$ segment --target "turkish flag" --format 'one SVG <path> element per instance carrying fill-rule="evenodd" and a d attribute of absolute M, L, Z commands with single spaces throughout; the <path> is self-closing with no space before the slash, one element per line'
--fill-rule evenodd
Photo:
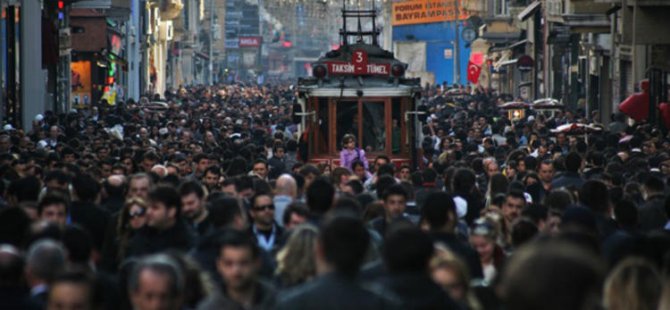
<path fill-rule="evenodd" d="M 474 84 L 477 84 L 478 82 L 481 71 L 481 66 L 476 65 L 473 61 L 469 61 L 468 68 L 468 73 L 467 77 L 468 81 Z"/>

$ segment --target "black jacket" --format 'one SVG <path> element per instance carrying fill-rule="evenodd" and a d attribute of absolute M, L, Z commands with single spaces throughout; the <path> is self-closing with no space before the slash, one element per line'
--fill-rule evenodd
<path fill-rule="evenodd" d="M 44 305 L 35 301 L 29 294 L 28 290 L 24 288 L 18 287 L 0 287 L 0 309 L 21 309 L 32 310 L 43 309 Z"/>
<path fill-rule="evenodd" d="M 650 231 L 655 230 L 662 229 L 668 220 L 667 216 L 665 212 L 665 197 L 662 193 L 651 197 L 647 200 L 643 206 L 639 208 L 639 218 L 640 228 L 644 231 Z"/>
<path fill-rule="evenodd" d="M 130 240 L 127 257 L 134 256 L 139 256 L 161 252 L 170 249 L 182 251 L 186 252 L 194 245 L 195 237 L 191 229 L 182 221 L 178 220 L 174 226 L 168 229 L 162 231 L 149 227 L 145 227 L 139 230 L 135 236 Z"/>
<path fill-rule="evenodd" d="M 429 278 L 428 274 L 410 273 L 399 274 L 391 275 L 384 283 L 385 288 L 392 292 L 400 301 L 403 309 L 414 310 L 426 310 L 433 309 L 437 310 L 459 309 L 460 307 L 449 296 L 445 291 Z"/>
<path fill-rule="evenodd" d="M 346 309 L 351 310 L 400 309 L 397 302 L 383 294 L 381 290 L 377 291 L 365 287 L 353 278 L 335 273 L 331 273 L 320 277 L 312 281 L 297 287 L 279 296 L 276 309 L 305 310 L 317 309 L 326 310 L 333 310 Z"/>
<path fill-rule="evenodd" d="M 88 202 L 74 201 L 70 206 L 70 215 L 72 222 L 80 225 L 90 233 L 93 239 L 95 248 L 101 252 L 102 248 L 105 236 L 105 231 L 109 221 L 110 217 L 109 213 L 107 211 L 93 203 Z"/>

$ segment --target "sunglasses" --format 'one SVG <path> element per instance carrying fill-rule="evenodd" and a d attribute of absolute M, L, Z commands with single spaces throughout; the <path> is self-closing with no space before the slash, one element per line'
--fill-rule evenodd
<path fill-rule="evenodd" d="M 129 213 L 130 218 L 134 218 L 139 217 L 145 215 L 146 211 L 144 208 L 143 208 L 133 212 L 132 211 L 130 212 Z"/>
<path fill-rule="evenodd" d="M 256 206 L 252 208 L 253 210 L 258 212 L 266 210 L 274 210 L 275 208 L 276 207 L 272 204 L 268 205 L 260 206 Z"/>

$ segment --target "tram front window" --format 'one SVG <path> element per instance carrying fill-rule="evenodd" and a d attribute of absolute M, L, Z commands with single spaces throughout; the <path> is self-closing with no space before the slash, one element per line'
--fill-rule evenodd
<path fill-rule="evenodd" d="M 363 146 L 367 152 L 371 153 L 374 152 L 385 152 L 386 134 L 384 103 L 380 102 L 371 103 L 366 101 L 363 105 L 363 114 L 362 125 L 363 129 L 362 136 Z"/>
<path fill-rule="evenodd" d="M 352 134 L 357 137 L 358 135 L 358 102 L 339 102 L 337 106 L 337 147 L 339 151 L 342 147 L 341 143 L 345 134 Z M 358 146 L 358 140 L 357 142 L 357 148 Z"/>

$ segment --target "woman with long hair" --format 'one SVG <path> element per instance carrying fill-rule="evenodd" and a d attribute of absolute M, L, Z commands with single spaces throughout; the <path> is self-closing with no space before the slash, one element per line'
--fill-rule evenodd
<path fill-rule="evenodd" d="M 488 209 L 490 206 L 494 197 L 499 194 L 503 194 L 507 192 L 509 184 L 508 179 L 504 175 L 500 173 L 495 173 L 497 174 L 492 175 L 488 183 L 488 188 L 486 194 L 486 204 L 485 208 Z"/>
<path fill-rule="evenodd" d="M 471 279 L 467 265 L 457 256 L 442 244 L 436 245 L 436 251 L 430 263 L 430 270 L 433 280 L 445 290 L 454 301 L 460 305 L 463 309 L 476 310 L 483 309 L 471 288 L 470 283 Z"/>
<path fill-rule="evenodd" d="M 316 274 L 316 267 L 314 255 L 315 246 L 318 233 L 318 228 L 308 224 L 304 224 L 297 227 L 291 234 L 286 244 L 277 254 L 277 271 L 276 271 L 278 286 L 285 288 L 292 287 L 306 282 L 313 278 Z"/>
<path fill-rule="evenodd" d="M 498 232 L 494 223 L 489 219 L 485 218 L 481 218 L 476 220 L 472 227 L 469 240 L 471 245 L 478 253 L 480 257 L 481 266 L 484 273 L 484 279 L 485 283 L 492 283 L 500 271 L 503 265 L 505 259 L 505 255 L 503 249 L 498 243 Z"/>
<path fill-rule="evenodd" d="M 129 241 L 133 237 L 134 233 L 146 225 L 146 211 L 148 206 L 145 200 L 137 197 L 134 197 L 127 200 L 124 204 L 123 208 L 120 213 L 117 224 L 117 257 L 118 261 L 122 261 L 125 257 Z"/>
<path fill-rule="evenodd" d="M 628 258 L 619 263 L 610 274 L 605 282 L 604 289 L 603 304 L 607 310 L 623 310 L 627 309 L 646 310 L 652 310 L 659 309 L 659 302 L 663 289 L 663 280 L 661 274 L 651 263 L 639 258 Z"/>

